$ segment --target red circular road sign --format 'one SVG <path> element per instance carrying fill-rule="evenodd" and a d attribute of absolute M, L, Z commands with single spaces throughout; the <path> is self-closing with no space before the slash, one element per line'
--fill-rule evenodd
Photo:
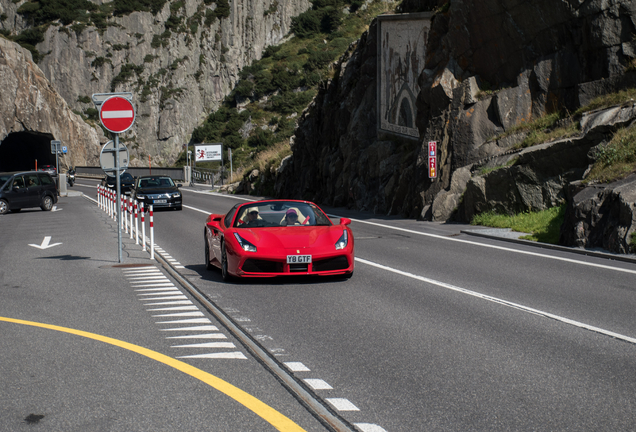
<path fill-rule="evenodd" d="M 135 118 L 135 112 L 133 104 L 128 99 L 118 96 L 112 96 L 104 101 L 101 105 L 100 110 L 100 119 L 103 126 L 112 133 L 121 133 L 126 131 L 133 125 Z"/>

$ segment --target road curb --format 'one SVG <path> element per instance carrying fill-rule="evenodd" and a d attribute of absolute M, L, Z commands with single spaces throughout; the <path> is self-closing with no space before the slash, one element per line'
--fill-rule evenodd
<path fill-rule="evenodd" d="M 634 264 L 636 263 L 636 255 L 631 254 L 625 255 L 614 254 L 607 252 L 594 251 L 580 248 L 569 247 L 520 239 L 511 238 L 478 232 L 481 230 L 461 230 L 460 233 L 485 238 L 504 241 L 524 245 L 546 249 L 561 251 L 611 260 L 626 262 Z"/>

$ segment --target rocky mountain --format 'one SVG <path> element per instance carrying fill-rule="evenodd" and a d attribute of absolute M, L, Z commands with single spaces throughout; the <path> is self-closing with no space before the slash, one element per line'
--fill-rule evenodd
<path fill-rule="evenodd" d="M 486 2 L 474 0 L 439 2 L 414 0 L 401 4 L 404 12 L 435 9 L 427 42 L 426 62 L 420 74 L 416 124 L 421 138 L 418 143 L 377 134 L 377 22 L 336 66 L 334 79 L 324 87 L 311 106 L 302 116 L 292 147 L 293 155 L 274 173 L 277 193 L 281 196 L 303 197 L 338 206 L 347 206 L 382 214 L 397 214 L 431 220 L 467 220 L 474 212 L 487 210 L 514 211 L 540 210 L 564 200 L 569 183 L 582 179 L 593 159 L 587 156 L 591 148 L 606 143 L 616 125 L 606 124 L 584 131 L 578 138 L 522 152 L 518 147 L 528 133 L 515 133 L 516 127 L 555 112 L 573 112 L 597 96 L 635 85 L 631 71 L 636 63 L 636 3 L 632 1 L 574 0 L 494 0 Z M 427 141 L 438 141 L 439 166 L 437 179 L 428 179 Z M 633 221 L 621 230 L 622 251 L 636 225 Z M 485 176 L 480 174 L 481 167 L 500 168 Z M 631 126 L 631 120 L 623 120 L 622 126 Z"/>
<path fill-rule="evenodd" d="M 189 141 L 192 132 L 210 112 L 216 109 L 238 80 L 238 71 L 260 57 L 265 47 L 279 43 L 288 34 L 291 18 L 310 8 L 309 0 L 237 0 L 228 3 L 230 9 L 224 14 L 215 14 L 218 2 L 205 0 L 184 0 L 177 2 L 166 2 L 159 12 L 134 12 L 110 18 L 103 28 L 76 23 L 65 25 L 59 22 L 48 26 L 36 48 L 43 55 L 38 65 L 53 86 L 74 111 L 90 116 L 93 105 L 89 97 L 94 93 L 132 91 L 137 117 L 132 129 L 121 137 L 131 152 L 131 165 L 143 165 L 150 154 L 155 164 L 171 164 Z M 1 26 L 2 31 L 17 34 L 31 25 L 17 11 L 26 1 L 0 0 Z M 101 0 L 91 0 L 96 4 L 109 3 Z M 95 159 L 89 159 L 85 162 L 94 165 Z"/>
<path fill-rule="evenodd" d="M 3 90 L 0 94 L 0 142 L 12 134 L 33 134 L 44 139 L 47 147 L 48 140 L 57 139 L 68 145 L 71 159 L 67 161 L 69 165 L 75 165 L 90 160 L 95 160 L 95 155 L 100 153 L 99 140 L 103 134 L 86 124 L 80 117 L 73 113 L 65 101 L 52 86 L 38 66 L 32 61 L 31 53 L 18 45 L 0 37 L 0 85 Z"/>

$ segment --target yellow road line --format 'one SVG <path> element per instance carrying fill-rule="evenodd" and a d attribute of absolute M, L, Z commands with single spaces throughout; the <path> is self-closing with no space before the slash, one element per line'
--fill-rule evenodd
<path fill-rule="evenodd" d="M 217 377 L 181 361 L 143 347 L 119 340 L 97 334 L 64 327 L 41 323 L 4 317 L 0 317 L 0 321 L 37 327 L 71 334 L 95 340 L 126 349 L 165 364 L 191 376 L 207 384 L 238 402 L 265 420 L 278 430 L 287 432 L 304 431 L 301 427 L 285 416 L 248 393 Z"/>

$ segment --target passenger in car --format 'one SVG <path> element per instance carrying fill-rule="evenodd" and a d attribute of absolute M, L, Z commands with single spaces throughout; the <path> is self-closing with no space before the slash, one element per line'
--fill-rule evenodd
<path fill-rule="evenodd" d="M 298 213 L 293 209 L 288 209 L 286 213 L 283 222 L 280 224 L 285 226 L 300 225 L 299 221 L 298 220 Z"/>

